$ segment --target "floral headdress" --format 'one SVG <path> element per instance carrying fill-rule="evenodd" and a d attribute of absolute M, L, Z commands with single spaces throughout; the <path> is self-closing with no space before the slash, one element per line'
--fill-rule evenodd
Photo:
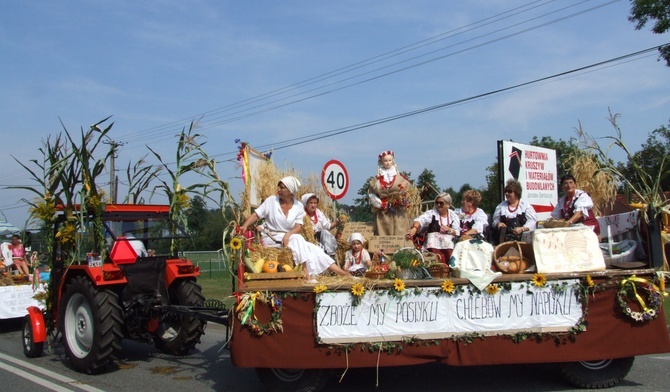
<path fill-rule="evenodd" d="M 395 156 L 394 152 L 390 150 L 388 150 L 381 152 L 378 156 L 378 161 L 381 162 L 382 158 L 386 156 L 386 155 L 390 155 L 394 157 L 396 157 Z"/>

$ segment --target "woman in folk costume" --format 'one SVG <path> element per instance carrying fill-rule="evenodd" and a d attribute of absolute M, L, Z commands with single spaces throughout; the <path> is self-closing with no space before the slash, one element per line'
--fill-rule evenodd
<path fill-rule="evenodd" d="M 521 241 L 524 232 L 532 232 L 536 227 L 537 219 L 535 210 L 530 204 L 525 201 L 521 200 L 522 190 L 521 184 L 517 180 L 511 179 L 507 181 L 504 191 L 506 200 L 500 203 L 495 210 L 492 219 L 492 226 L 495 231 L 494 240 L 496 244 L 507 241 Z"/>
<path fill-rule="evenodd" d="M 340 275 L 349 275 L 349 273 L 343 270 L 318 246 L 309 242 L 300 234 L 305 213 L 304 207 L 294 196 L 297 192 L 301 184 L 294 176 L 286 176 L 279 181 L 277 191 L 277 196 L 269 197 L 249 216 L 241 227 L 242 232 L 246 232 L 250 226 L 260 219 L 265 219 L 261 239 L 263 245 L 269 247 L 288 247 L 292 250 L 294 265 L 304 264 L 303 269 L 310 276 L 316 276 L 328 270 Z"/>
<path fill-rule="evenodd" d="M 451 258 L 454 246 L 454 240 L 460 233 L 460 222 L 458 214 L 451 209 L 452 197 L 447 193 L 441 193 L 435 199 L 434 208 L 425 212 L 414 220 L 411 227 L 406 236 L 407 239 L 412 238 L 425 229 L 427 233 L 425 242 L 422 246 L 429 251 L 438 255 L 440 262 L 444 263 L 448 263 Z"/>
<path fill-rule="evenodd" d="M 589 195 L 583 190 L 577 189 L 575 177 L 569 174 L 561 177 L 561 187 L 566 194 L 559 199 L 558 203 L 551 214 L 552 218 L 559 219 L 565 219 L 570 224 L 582 223 L 592 228 L 596 235 L 600 236 L 600 227 L 598 222 L 592 209 L 594 205 L 593 201 Z"/>
<path fill-rule="evenodd" d="M 409 218 L 407 209 L 410 207 L 408 199 L 406 195 L 406 190 L 412 186 L 409 180 L 405 176 L 398 172 L 393 151 L 388 150 L 383 152 L 378 155 L 378 167 L 377 176 L 371 180 L 369 184 L 368 195 L 372 209 L 374 220 L 373 227 L 375 235 L 384 236 L 401 236 L 405 234 L 409 223 Z"/>
<path fill-rule="evenodd" d="M 459 216 L 461 226 L 460 235 L 484 240 L 484 234 L 488 226 L 488 216 L 479 206 L 482 201 L 482 195 L 476 190 L 472 189 L 463 193 L 461 207 L 455 211 Z"/>
<path fill-rule="evenodd" d="M 334 257 L 337 250 L 338 244 L 336 237 L 329 231 L 338 226 L 339 222 L 337 221 L 331 222 L 325 214 L 318 208 L 319 198 L 313 193 L 307 193 L 302 196 L 301 201 L 304 206 L 306 214 L 310 218 L 315 234 L 315 238 L 329 256 Z"/>

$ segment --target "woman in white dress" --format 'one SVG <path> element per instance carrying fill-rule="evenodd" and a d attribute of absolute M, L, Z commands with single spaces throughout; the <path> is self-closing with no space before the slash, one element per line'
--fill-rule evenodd
<path fill-rule="evenodd" d="M 517 180 L 511 179 L 508 180 L 504 189 L 506 199 L 497 206 L 492 217 L 492 226 L 495 231 L 494 240 L 498 243 L 509 241 L 521 241 L 524 232 L 530 232 L 535 230 L 537 222 L 536 213 L 532 205 L 521 199 L 522 193 L 522 186 Z"/>
<path fill-rule="evenodd" d="M 292 249 L 294 265 L 303 265 L 303 269 L 310 276 L 316 276 L 328 270 L 340 275 L 349 275 L 349 273 L 341 269 L 320 247 L 305 240 L 300 233 L 305 212 L 303 205 L 294 197 L 300 187 L 300 183 L 294 176 L 286 176 L 278 183 L 277 196 L 269 197 L 249 216 L 241 227 L 241 232 L 246 232 L 250 226 L 260 219 L 265 219 L 261 236 L 261 241 L 264 246 L 273 247 L 287 247 Z"/>
<path fill-rule="evenodd" d="M 451 196 L 447 193 L 441 193 L 436 198 L 434 204 L 434 208 L 425 212 L 420 216 L 413 220 L 412 226 L 405 237 L 409 239 L 425 230 L 427 234 L 423 248 L 438 255 L 441 263 L 446 263 L 450 261 L 454 246 L 454 238 L 458 236 L 460 232 L 460 220 L 458 214 L 450 208 L 452 201 Z"/>

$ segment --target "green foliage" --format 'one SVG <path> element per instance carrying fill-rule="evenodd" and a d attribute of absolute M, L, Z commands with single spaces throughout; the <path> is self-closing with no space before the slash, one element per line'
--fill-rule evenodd
<path fill-rule="evenodd" d="M 373 217 L 368 197 L 369 182 L 375 177 L 371 176 L 367 179 L 366 179 L 363 185 L 356 193 L 361 197 L 354 199 L 354 207 L 350 214 L 351 220 L 357 222 L 373 222 Z"/>
<path fill-rule="evenodd" d="M 152 182 L 162 170 L 162 167 L 152 165 L 146 161 L 146 155 L 140 159 L 131 168 L 130 161 L 126 170 L 126 175 L 128 186 L 128 195 L 124 198 L 123 203 L 138 204 L 144 204 L 145 201 L 141 195 L 144 191 L 148 189 Z"/>
<path fill-rule="evenodd" d="M 649 168 L 645 166 L 647 158 L 644 154 L 637 155 L 631 152 L 624 143 L 621 130 L 617 124 L 618 114 L 610 114 L 609 120 L 615 131 L 615 136 L 610 136 L 603 138 L 611 143 L 606 147 L 604 147 L 580 128 L 578 131 L 581 139 L 586 141 L 588 149 L 597 156 L 601 163 L 602 171 L 612 174 L 626 185 L 641 203 L 645 204 L 656 216 L 662 212 L 670 213 L 670 200 L 665 198 L 661 185 L 664 179 L 668 177 L 667 156 L 662 154 L 657 167 Z M 635 175 L 633 177 L 636 182 L 632 182 L 620 169 L 620 165 L 615 165 L 608 156 L 609 150 L 615 146 L 626 154 L 628 164 Z M 648 214 L 642 214 L 647 219 L 656 217 L 649 217 Z M 651 139 L 655 139 L 656 134 L 652 133 Z"/>
<path fill-rule="evenodd" d="M 418 177 L 416 182 L 416 186 L 419 190 L 422 202 L 433 202 L 439 193 L 439 187 L 438 187 L 435 179 L 435 175 L 432 170 L 424 169 Z"/>
<path fill-rule="evenodd" d="M 582 155 L 583 152 L 575 139 L 570 139 L 568 142 L 561 139 L 555 140 L 551 137 L 545 136 L 540 139 L 536 136 L 531 140 L 530 145 L 554 150 L 556 152 L 557 170 L 557 180 L 561 178 L 564 175 L 570 173 L 569 167 L 566 167 L 566 162 L 568 162 L 568 158 Z"/>
<path fill-rule="evenodd" d="M 641 150 L 632 154 L 632 159 L 625 163 L 618 163 L 617 168 L 622 174 L 627 181 L 637 188 L 642 187 L 644 180 L 637 171 L 635 165 L 638 165 L 641 170 L 645 173 L 661 173 L 659 186 L 661 190 L 670 190 L 670 176 L 667 170 L 664 171 L 664 161 L 670 153 L 670 128 L 663 126 L 651 132 L 647 138 L 646 142 L 641 145 Z"/>
<path fill-rule="evenodd" d="M 635 30 L 640 30 L 650 21 L 656 21 L 651 29 L 654 34 L 663 34 L 670 30 L 670 0 L 631 0 L 632 9 L 628 19 L 632 22 L 636 22 Z M 666 66 L 670 66 L 670 45 L 664 45 L 659 48 L 660 57 L 666 60 Z"/>

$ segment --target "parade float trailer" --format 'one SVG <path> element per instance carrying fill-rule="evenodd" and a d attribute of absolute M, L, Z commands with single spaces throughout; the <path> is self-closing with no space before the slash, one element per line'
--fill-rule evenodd
<path fill-rule="evenodd" d="M 480 289 L 469 279 L 459 278 L 455 268 L 451 276 L 428 279 L 353 279 L 348 281 L 321 279 L 315 284 L 306 284 L 299 273 L 257 273 L 241 272 L 230 345 L 233 364 L 238 367 L 255 368 L 260 379 L 271 390 L 319 390 L 334 370 L 414 365 L 436 362 L 454 366 L 542 363 L 556 363 L 569 383 L 585 388 L 611 387 L 624 378 L 638 355 L 670 352 L 670 341 L 663 311 L 664 283 L 654 266 L 663 262 L 646 259 L 633 264 L 612 262 L 598 247 L 597 242 L 575 252 L 574 235 L 585 228 L 540 229 L 533 240 L 535 272 L 499 275 Z M 605 218 L 624 231 L 637 230 L 639 215 L 635 212 Z"/>
<path fill-rule="evenodd" d="M 585 227 L 541 228 L 528 237 L 516 256 L 528 262 L 518 273 L 496 274 L 498 247 L 487 261 L 492 276 L 478 276 L 482 269 L 469 264 L 467 255 L 454 248 L 457 261 L 448 276 L 439 270 L 426 279 L 399 278 L 391 274 L 370 274 L 358 279 L 319 278 L 317 283 L 308 283 L 296 272 L 260 273 L 244 249 L 238 252 L 237 303 L 231 316 L 232 337 L 230 343 L 232 362 L 236 367 L 255 368 L 260 379 L 270 391 L 315 391 L 324 386 L 330 374 L 350 368 L 370 368 L 415 365 L 435 362 L 453 366 L 547 363 L 556 363 L 567 381 L 581 388 L 604 388 L 614 386 L 626 376 L 638 355 L 670 352 L 670 340 L 663 310 L 667 264 L 650 231 L 645 218 L 638 210 L 599 218 L 601 230 L 608 235 L 604 249 L 591 229 Z M 549 201 L 557 199 L 555 152 L 550 150 L 507 142 L 499 142 L 499 169 L 501 189 L 506 178 L 529 179 L 524 195 L 546 219 L 553 207 Z M 352 231 L 366 233 L 368 252 L 376 255 L 383 247 L 388 255 L 414 245 L 402 237 L 374 237 L 370 223 L 350 222 L 345 226 L 344 239 Z M 247 175 L 247 192 L 254 189 Z M 250 173 L 249 168 L 244 159 L 244 173 Z"/>

